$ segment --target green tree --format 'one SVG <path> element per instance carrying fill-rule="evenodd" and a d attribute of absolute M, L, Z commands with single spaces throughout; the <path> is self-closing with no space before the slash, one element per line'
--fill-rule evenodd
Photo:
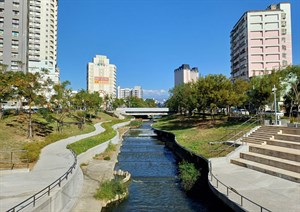
<path fill-rule="evenodd" d="M 154 99 L 145 99 L 144 102 L 145 102 L 145 106 L 148 107 L 153 108 L 157 107 Z"/>
<path fill-rule="evenodd" d="M 8 100 L 12 98 L 14 91 L 13 87 L 14 77 L 14 72 L 11 71 L 9 72 L 0 71 L 0 107 L 1 105 L 0 112 L 0 120 L 2 117 L 3 113 L 2 106 L 2 102 Z"/>
<path fill-rule="evenodd" d="M 233 83 L 230 91 L 230 95 L 227 104 L 228 104 L 227 111 L 229 114 L 230 108 L 231 106 L 235 106 L 239 107 L 243 106 L 248 102 L 248 98 L 249 82 L 241 79 L 236 79 Z"/>
<path fill-rule="evenodd" d="M 46 92 L 50 85 L 51 81 L 46 80 L 43 80 L 43 74 L 39 73 L 40 72 L 34 73 L 26 73 L 18 71 L 14 73 L 14 78 L 13 87 L 15 91 L 14 97 L 22 101 L 26 101 L 29 107 L 28 114 L 29 121 L 28 128 L 28 137 L 31 138 L 33 137 L 32 115 L 32 107 L 33 105 L 37 106 L 41 106 L 45 104 L 46 100 L 44 96 L 44 92 Z"/>
<path fill-rule="evenodd" d="M 72 89 L 71 89 L 67 87 L 71 84 L 70 83 L 69 81 L 66 81 L 62 82 L 53 86 L 55 93 L 51 98 L 51 102 L 55 111 L 56 111 L 58 116 L 57 123 L 57 130 L 60 131 L 62 130 L 61 126 L 68 113 L 70 112 L 71 106 L 71 97 Z"/>
<path fill-rule="evenodd" d="M 290 117 L 293 107 L 297 107 L 297 111 L 300 111 L 300 66 L 290 66 L 283 70 L 282 73 L 282 84 L 284 85 L 284 89 L 283 93 L 285 101 L 286 107 L 290 109 L 289 110 Z M 297 121 L 299 121 L 298 112 L 297 114 Z"/>
<path fill-rule="evenodd" d="M 248 95 L 249 101 L 253 104 L 254 108 L 258 111 L 264 110 L 264 106 L 270 102 L 274 102 L 274 98 L 272 93 L 272 89 L 274 85 L 275 85 L 277 89 L 276 93 L 277 95 L 275 96 L 279 97 L 283 87 L 280 82 L 280 75 L 278 72 L 272 71 L 272 73 L 267 75 L 256 76 L 251 79 L 250 82 L 250 90 L 249 88 Z"/>
<path fill-rule="evenodd" d="M 113 109 L 116 109 L 117 108 L 125 105 L 125 103 L 124 99 L 115 98 L 112 104 Z"/>

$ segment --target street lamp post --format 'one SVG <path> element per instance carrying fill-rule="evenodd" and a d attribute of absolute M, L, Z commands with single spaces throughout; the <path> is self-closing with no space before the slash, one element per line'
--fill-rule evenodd
<path fill-rule="evenodd" d="M 276 99 L 276 95 L 277 87 L 276 89 L 275 84 L 273 88 L 272 87 L 272 91 L 274 94 L 274 105 L 275 119 L 275 125 L 277 125 L 277 114 Z"/>

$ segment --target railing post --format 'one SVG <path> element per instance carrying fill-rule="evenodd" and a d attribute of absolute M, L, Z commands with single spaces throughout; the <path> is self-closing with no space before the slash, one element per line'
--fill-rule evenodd
<path fill-rule="evenodd" d="M 61 187 L 61 178 L 59 178 L 59 187 Z"/>
<path fill-rule="evenodd" d="M 241 196 L 241 206 L 243 206 L 243 196 Z"/>
<path fill-rule="evenodd" d="M 227 186 L 226 185 L 227 195 L 228 197 L 229 195 L 229 190 Z"/>
<path fill-rule="evenodd" d="M 50 194 L 50 190 L 51 190 L 49 185 L 48 188 L 48 197 Z"/>
<path fill-rule="evenodd" d="M 218 188 L 218 182 L 219 180 L 217 178 L 216 188 Z"/>
<path fill-rule="evenodd" d="M 33 199 L 33 207 L 35 207 L 35 204 L 36 198 L 34 194 Z"/>

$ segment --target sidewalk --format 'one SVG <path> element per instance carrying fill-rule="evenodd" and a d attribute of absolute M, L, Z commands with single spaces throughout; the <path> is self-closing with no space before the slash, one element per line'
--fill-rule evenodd
<path fill-rule="evenodd" d="M 42 149 L 41 153 L 40 158 L 32 171 L 25 173 L 2 174 L 0 173 L 0 211 L 5 211 L 16 205 L 29 197 L 47 186 L 53 182 L 66 172 L 74 162 L 74 157 L 70 151 L 65 147 L 69 144 L 88 137 L 96 135 L 104 131 L 104 128 L 100 127 L 101 123 L 95 125 L 96 130 L 92 132 L 87 134 L 79 135 L 67 138 L 51 144 Z"/>
<path fill-rule="evenodd" d="M 210 159 L 212 166 L 212 172 L 219 181 L 232 188 L 242 195 L 271 211 L 278 212 L 284 211 L 287 212 L 295 212 L 300 211 L 300 184 L 267 174 L 261 172 L 231 164 L 225 156 L 221 158 L 214 158 Z M 216 187 L 216 180 L 211 181 L 209 174 L 209 183 L 218 191 L 226 196 L 226 188 L 220 182 Z M 252 204 L 244 199 L 243 202 L 243 206 L 246 210 L 251 212 L 260 211 L 259 207 Z M 229 199 L 240 205 L 241 200 L 239 196 L 229 189 Z"/>

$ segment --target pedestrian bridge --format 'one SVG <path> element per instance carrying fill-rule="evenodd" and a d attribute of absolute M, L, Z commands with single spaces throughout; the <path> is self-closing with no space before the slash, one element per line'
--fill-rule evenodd
<path fill-rule="evenodd" d="M 117 107 L 116 112 L 121 114 L 122 115 L 142 116 L 157 116 L 168 115 L 169 113 L 169 108 L 118 108 Z"/>

